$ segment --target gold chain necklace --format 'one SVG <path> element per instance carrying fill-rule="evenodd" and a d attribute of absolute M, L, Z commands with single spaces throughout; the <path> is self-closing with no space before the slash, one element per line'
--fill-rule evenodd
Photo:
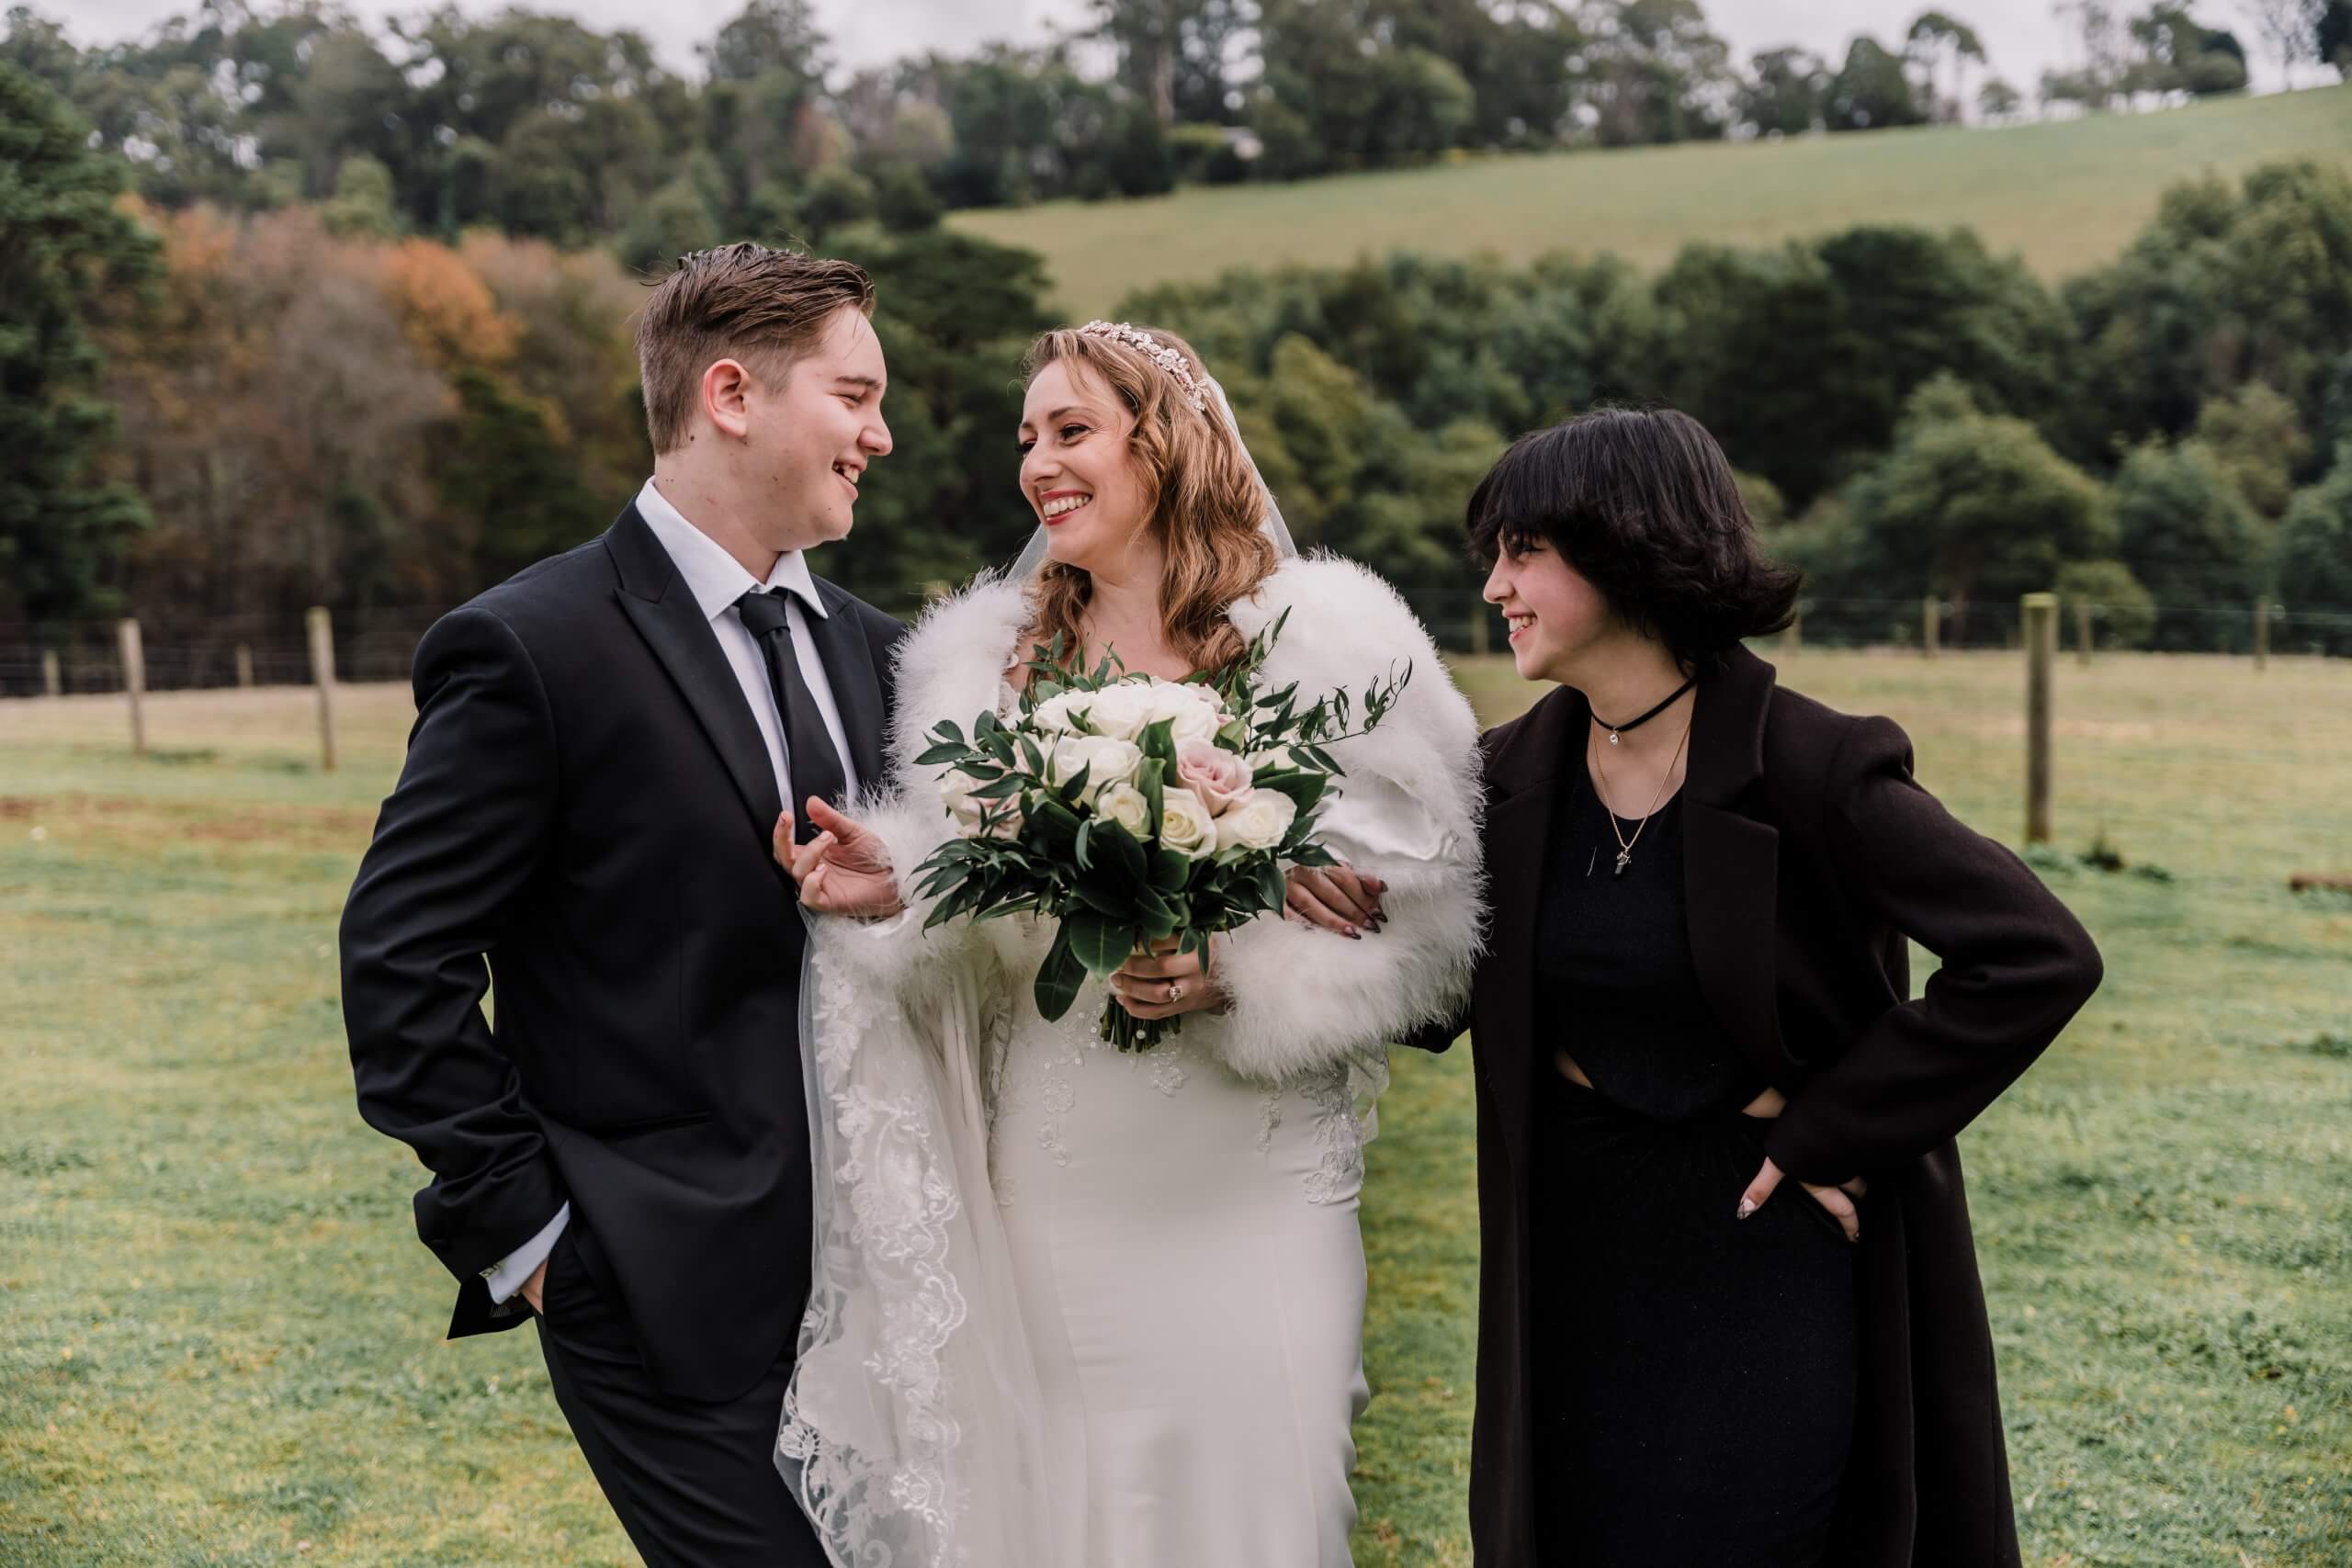
<path fill-rule="evenodd" d="M 1614 860 L 1613 876 L 1622 876 L 1630 866 L 1633 850 L 1665 795 L 1689 739 L 1690 726 L 1687 724 L 1649 808 L 1639 819 L 1631 839 L 1625 838 L 1608 795 L 1609 786 L 1597 748 L 1588 739 L 1589 757 L 1600 784 L 1602 804 L 1620 850 Z"/>

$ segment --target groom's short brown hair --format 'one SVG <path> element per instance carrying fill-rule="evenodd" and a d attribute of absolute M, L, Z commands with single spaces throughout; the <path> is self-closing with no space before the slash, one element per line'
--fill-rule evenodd
<path fill-rule="evenodd" d="M 854 264 L 744 242 L 683 255 L 675 268 L 656 284 L 637 325 L 636 343 L 650 435 L 656 453 L 669 453 L 684 440 L 703 372 L 718 358 L 737 358 L 763 381 L 779 385 L 795 361 L 815 345 L 840 308 L 851 307 L 870 317 L 876 292 L 870 276 Z"/>

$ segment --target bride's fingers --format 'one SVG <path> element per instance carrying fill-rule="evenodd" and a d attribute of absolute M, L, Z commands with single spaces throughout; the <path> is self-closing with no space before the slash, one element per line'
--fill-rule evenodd
<path fill-rule="evenodd" d="M 1360 933 L 1354 924 L 1294 880 L 1290 886 L 1286 897 L 1286 908 L 1305 922 L 1351 938 L 1360 938 Z"/>
<path fill-rule="evenodd" d="M 789 872 L 794 866 L 793 841 L 796 827 L 792 814 L 787 810 L 780 813 L 772 829 L 772 852 L 778 863 Z"/>
<path fill-rule="evenodd" d="M 1322 884 L 1330 890 L 1326 893 L 1320 886 L 1317 891 L 1329 903 L 1359 924 L 1377 926 L 1381 919 L 1380 899 L 1372 890 L 1371 880 L 1347 867 L 1332 867 L 1321 872 Z"/>

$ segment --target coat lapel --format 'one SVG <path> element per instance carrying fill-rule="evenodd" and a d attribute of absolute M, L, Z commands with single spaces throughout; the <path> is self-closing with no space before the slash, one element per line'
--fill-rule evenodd
<path fill-rule="evenodd" d="M 1779 833 L 1775 828 L 1741 814 L 1733 804 L 1762 772 L 1762 735 L 1775 683 L 1773 668 L 1743 649 L 1736 649 L 1720 670 L 1702 681 L 1694 714 L 1684 798 L 1684 873 L 1688 933 L 1701 989 L 1720 1024 L 1770 1079 L 1783 1079 L 1789 1064 L 1779 1028 L 1776 967 Z"/>
<path fill-rule="evenodd" d="M 821 580 L 816 586 L 828 609 L 826 615 L 804 617 L 826 673 L 852 756 L 852 764 L 860 785 L 870 788 L 881 782 L 883 771 L 884 694 L 873 652 L 849 594 Z"/>
<path fill-rule="evenodd" d="M 1474 1053 L 1503 1122 L 1505 1148 L 1522 1176 L 1531 1152 L 1532 1056 L 1537 1045 L 1532 990 L 1536 921 L 1556 794 L 1569 739 L 1586 720 L 1582 696 L 1563 687 L 1538 704 L 1487 761 L 1487 778 L 1492 800 L 1485 827 L 1494 938 L 1490 959 L 1479 967 L 1476 987 Z"/>
<path fill-rule="evenodd" d="M 674 566 L 632 503 L 605 535 L 605 543 L 621 578 L 616 601 L 684 697 L 721 759 L 764 843 L 782 809 L 773 764 L 737 679 L 698 604 L 678 581 Z"/>

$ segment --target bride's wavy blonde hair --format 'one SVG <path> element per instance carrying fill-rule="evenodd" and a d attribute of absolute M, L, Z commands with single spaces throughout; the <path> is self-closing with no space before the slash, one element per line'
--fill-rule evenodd
<path fill-rule="evenodd" d="M 1268 500 L 1242 443 L 1214 400 L 1197 412 L 1179 379 L 1139 350 L 1115 339 L 1070 328 L 1043 333 L 1033 344 L 1024 361 L 1024 379 L 1031 382 L 1047 365 L 1065 359 L 1084 366 L 1116 395 L 1136 422 L 1126 443 L 1140 477 L 1148 511 L 1144 528 L 1161 547 L 1164 564 L 1161 590 L 1162 622 L 1170 646 L 1196 670 L 1219 670 L 1242 655 L 1247 644 L 1227 617 L 1227 607 L 1254 592 L 1277 569 L 1277 550 L 1261 527 Z M 1073 565 L 1047 561 L 1031 587 L 1031 619 L 1023 648 L 1061 637 L 1066 655 L 1075 660 L 1083 645 L 1081 623 L 1091 596 L 1091 576 Z M 1196 351 L 1180 337 L 1156 328 L 1140 325 L 1137 330 L 1182 355 L 1196 381 L 1205 386 L 1208 375 Z"/>

